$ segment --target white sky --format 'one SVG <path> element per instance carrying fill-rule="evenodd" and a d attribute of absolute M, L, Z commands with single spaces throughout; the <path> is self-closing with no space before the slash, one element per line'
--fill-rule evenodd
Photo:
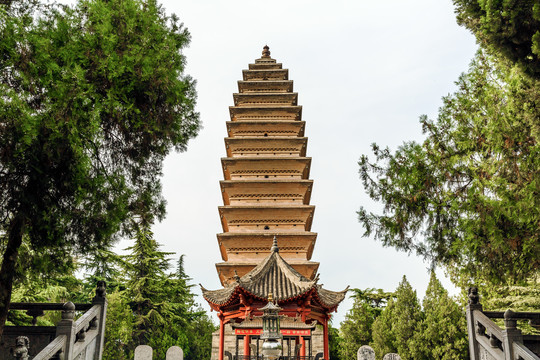
<path fill-rule="evenodd" d="M 454 91 L 454 82 L 467 67 L 476 49 L 473 36 L 456 24 L 451 0 L 388 0 L 384 1 L 350 0 L 321 1 L 307 0 L 272 1 L 238 0 L 164 0 L 167 13 L 175 12 L 192 33 L 192 45 L 185 51 L 188 61 L 187 72 L 198 81 L 198 107 L 204 127 L 197 138 L 191 141 L 187 152 L 169 156 L 164 167 L 163 190 L 168 203 L 166 220 L 154 227 L 155 238 L 164 245 L 162 249 L 186 255 L 186 270 L 195 284 L 202 283 L 207 289 L 221 288 L 214 263 L 221 261 L 216 236 L 221 230 L 217 207 L 222 204 L 219 182 L 223 177 L 220 158 L 225 156 L 224 141 L 229 107 L 244 69 L 261 55 L 263 45 L 268 44 L 273 57 L 287 67 L 302 106 L 308 141 L 308 156 L 312 157 L 311 179 L 315 180 L 310 204 L 317 205 L 312 230 L 319 233 L 312 260 L 320 262 L 321 283 L 331 290 L 341 290 L 346 287 L 395 289 L 404 273 L 422 299 L 429 279 L 428 265 L 419 258 L 398 252 L 362 235 L 364 230 L 358 222 L 356 212 L 362 204 L 373 211 L 381 208 L 365 195 L 358 174 L 357 162 L 361 154 L 370 154 L 370 143 L 393 148 L 406 141 L 423 139 L 418 119 L 422 113 L 434 117 L 444 95 Z M 348 298 L 333 317 L 337 327 L 352 303 Z M 128 246 L 127 242 L 121 242 L 119 249 Z M 198 300 L 207 307 L 201 295 Z"/>

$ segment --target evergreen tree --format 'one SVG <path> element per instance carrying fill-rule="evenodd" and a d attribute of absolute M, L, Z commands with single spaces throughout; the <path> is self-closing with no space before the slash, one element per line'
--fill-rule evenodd
<path fill-rule="evenodd" d="M 437 360 L 463 360 L 468 359 L 468 338 L 466 325 L 466 321 L 463 311 L 457 303 L 452 300 L 437 278 L 434 272 L 432 272 L 427 290 L 423 302 L 424 317 L 421 326 L 416 333 L 414 337 L 413 345 L 415 352 L 423 354 L 423 358 Z"/>
<path fill-rule="evenodd" d="M 472 0 L 453 0 L 456 10 L 458 23 L 471 30 L 476 37 L 479 44 L 489 49 L 496 54 L 501 54 L 517 64 L 529 74 L 540 80 L 540 4 L 536 1 L 494 1 Z"/>
<path fill-rule="evenodd" d="M 387 293 L 380 289 L 367 289 L 363 290 L 357 289 L 352 289 L 354 301 L 352 308 L 347 313 L 340 327 L 340 333 L 341 341 L 338 352 L 341 359 L 352 359 L 356 357 L 359 346 L 371 344 L 373 340 L 372 333 L 372 329 L 375 319 L 379 316 L 387 302 L 393 295 L 392 293 Z"/>
<path fill-rule="evenodd" d="M 407 142 L 394 152 L 373 145 L 376 161 L 372 164 L 365 155 L 360 159 L 360 173 L 366 190 L 372 198 L 384 204 L 383 214 L 368 213 L 364 208 L 358 213 L 368 235 L 372 233 L 385 245 L 409 252 L 413 252 L 447 268 L 456 282 L 462 277 L 487 280 L 494 283 L 517 282 L 527 279 L 539 269 L 540 237 L 540 189 L 537 182 L 540 176 L 540 88 L 537 81 L 523 76 L 521 72 L 479 51 L 468 72 L 461 76 L 455 93 L 444 98 L 437 120 L 420 119 L 426 138 L 423 143 Z"/>
<path fill-rule="evenodd" d="M 183 266 L 183 254 L 179 259 L 175 271 L 169 274 L 170 264 L 168 257 L 173 253 L 161 251 L 159 243 L 154 239 L 148 225 L 142 224 L 132 247 L 128 247 L 130 254 L 125 257 L 123 262 L 125 281 L 119 288 L 125 287 L 125 290 L 116 290 L 111 297 L 109 310 L 111 331 L 106 332 L 105 360 L 132 359 L 134 350 L 139 345 L 148 345 L 152 347 L 156 358 L 164 358 L 168 347 L 178 346 L 183 349 L 186 360 L 209 358 L 211 350 L 211 334 L 216 328 L 203 310 L 199 308 L 195 302 L 195 296 L 191 291 L 191 286 Z"/>
<path fill-rule="evenodd" d="M 415 335 L 420 329 L 422 318 L 422 311 L 415 292 L 404 275 L 402 280 L 395 292 L 395 301 L 390 299 L 387 306 L 373 324 L 373 347 L 378 357 L 382 358 L 387 353 L 396 352 L 405 360 L 422 360 L 422 354 L 414 347 Z"/>
<path fill-rule="evenodd" d="M 382 358 L 386 353 L 397 353 L 397 346 L 396 335 L 393 329 L 393 325 L 395 312 L 395 299 L 390 298 L 387 305 L 380 315 L 374 322 L 372 328 L 372 335 L 373 341 L 371 345 L 375 351 L 378 358 Z"/>
<path fill-rule="evenodd" d="M 155 0 L 81 0 L 73 7 L 40 3 L 36 1 L 5 1 L 0 4 L 0 149 L 0 223 L 2 258 L 0 273 L 0 337 L 6 318 L 22 242 L 26 241 L 36 256 L 47 255 L 46 260 L 59 265 L 72 258 L 74 252 L 85 253 L 108 246 L 120 232 L 130 232 L 134 213 L 161 219 L 165 211 L 160 182 L 163 158 L 173 149 L 185 150 L 188 140 L 198 134 L 199 116 L 194 110 L 196 94 L 193 80 L 184 75 L 185 58 L 180 51 L 189 43 L 189 34 L 175 16 L 168 17 Z"/>

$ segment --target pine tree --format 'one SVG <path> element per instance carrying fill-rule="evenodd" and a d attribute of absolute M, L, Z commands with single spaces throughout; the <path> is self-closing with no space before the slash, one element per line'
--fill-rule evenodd
<path fill-rule="evenodd" d="M 466 321 L 462 310 L 457 303 L 452 300 L 437 278 L 434 272 L 432 272 L 427 290 L 423 302 L 424 318 L 421 325 L 414 338 L 413 347 L 417 353 L 422 353 L 425 359 L 442 360 L 463 360 L 468 359 L 468 339 L 466 327 Z"/>
<path fill-rule="evenodd" d="M 395 292 L 395 301 L 391 299 L 387 306 L 376 320 L 373 326 L 373 347 L 378 357 L 382 358 L 387 353 L 396 352 L 405 360 L 422 360 L 421 353 L 413 346 L 415 333 L 420 330 L 420 326 L 422 319 L 422 311 L 416 293 L 412 288 L 404 275 L 402 280 Z"/>
<path fill-rule="evenodd" d="M 341 359 L 350 359 L 355 358 L 359 347 L 373 342 L 372 331 L 373 323 L 382 311 L 388 300 L 394 294 L 385 292 L 381 289 L 367 289 L 363 290 L 357 289 L 352 289 L 354 301 L 352 308 L 347 313 L 340 327 L 340 333 L 341 341 L 338 352 Z"/>

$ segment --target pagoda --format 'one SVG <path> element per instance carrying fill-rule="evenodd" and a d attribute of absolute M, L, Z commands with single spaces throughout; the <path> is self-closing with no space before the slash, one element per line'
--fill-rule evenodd
<path fill-rule="evenodd" d="M 221 159 L 224 177 L 220 184 L 224 204 L 219 211 L 223 232 L 217 235 L 222 262 L 216 264 L 219 279 L 225 288 L 212 291 L 203 288 L 203 295 L 220 319 L 220 331 L 214 335 L 212 360 L 223 360 L 226 355 L 239 357 L 259 356 L 262 308 L 268 303 L 268 295 L 272 296 L 281 308 L 284 352 L 291 356 L 308 356 L 320 352 L 328 360 L 328 321 L 347 291 L 335 292 L 323 289 L 318 283 L 317 271 L 319 263 L 310 261 L 317 236 L 311 229 L 315 207 L 309 204 L 313 181 L 308 178 L 312 158 L 306 157 L 307 139 L 304 135 L 305 123 L 302 119 L 302 107 L 298 105 L 298 94 L 293 91 L 293 83 L 288 77 L 288 70 L 271 58 L 269 48 L 265 46 L 261 57 L 243 71 L 243 80 L 238 82 L 238 93 L 233 94 L 234 105 L 229 108 L 230 114 L 225 141 L 227 157 Z"/>

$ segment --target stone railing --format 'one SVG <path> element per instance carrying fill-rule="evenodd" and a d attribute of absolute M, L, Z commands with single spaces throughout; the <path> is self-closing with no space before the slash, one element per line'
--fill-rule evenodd
<path fill-rule="evenodd" d="M 540 335 L 523 335 L 521 331 L 517 326 L 518 321 L 528 320 L 529 324 L 535 329 L 540 330 L 540 313 L 526 312 L 515 312 L 508 310 L 504 312 L 490 311 L 483 311 L 482 306 L 479 302 L 478 290 L 472 287 L 469 291 L 469 304 L 466 311 L 469 342 L 469 351 L 471 360 L 540 360 Z M 503 319 L 504 323 L 505 329 L 501 329 L 492 319 Z"/>
<path fill-rule="evenodd" d="M 32 323 L 34 326 L 5 326 L 0 349 L 0 360 L 16 359 L 25 360 L 43 360 L 56 359 L 71 360 L 75 359 L 100 360 L 103 352 L 107 302 L 106 298 L 105 283 L 100 281 L 96 290 L 96 295 L 91 304 L 75 304 L 68 302 L 63 304 L 49 303 L 12 303 L 9 310 L 26 310 L 27 314 L 33 317 Z M 38 316 L 43 316 L 45 311 L 61 311 L 61 319 L 56 326 L 35 326 Z M 75 321 L 75 311 L 84 313 Z"/>

